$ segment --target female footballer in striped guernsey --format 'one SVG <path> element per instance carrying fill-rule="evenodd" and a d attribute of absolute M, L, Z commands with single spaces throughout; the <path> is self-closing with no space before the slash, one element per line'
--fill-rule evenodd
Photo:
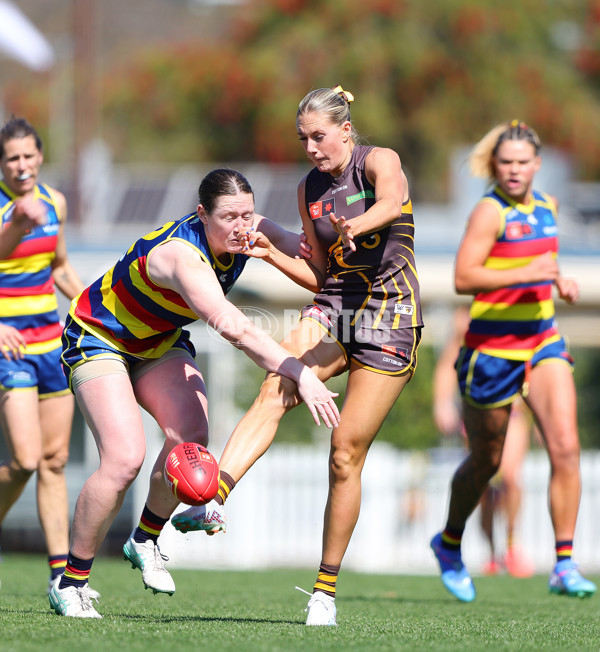
<path fill-rule="evenodd" d="M 440 565 L 442 582 L 448 591 L 463 602 L 475 600 L 475 589 L 461 558 L 461 541 L 466 522 L 499 466 L 513 401 L 521 394 L 534 415 L 550 459 L 549 507 L 555 536 L 556 562 L 548 583 L 551 593 L 583 597 L 592 595 L 597 587 L 582 576 L 571 557 L 580 496 L 579 445 L 576 410 L 576 394 L 572 371 L 573 361 L 557 328 L 552 292 L 556 289 L 560 298 L 572 305 L 578 298 L 577 282 L 560 276 L 558 261 L 557 199 L 533 189 L 533 179 L 541 164 L 540 141 L 535 131 L 523 122 L 515 121 L 496 126 L 474 147 L 469 160 L 472 175 L 490 179 L 494 184 L 472 211 L 456 257 L 455 284 L 458 294 L 475 294 L 470 311 L 470 324 L 456 365 L 463 402 L 463 416 L 471 453 L 456 471 L 452 481 L 448 517 L 444 530 L 432 538 L 431 547 Z"/>
<path fill-rule="evenodd" d="M 105 275 L 93 283 L 73 300 L 63 335 L 62 361 L 72 389 L 96 441 L 100 459 L 99 467 L 84 484 L 75 508 L 67 569 L 50 591 L 50 606 L 61 616 L 88 618 L 101 618 L 90 600 L 87 582 L 95 556 L 131 484 L 139 472 L 145 456 L 145 437 L 138 404 L 154 417 L 166 438 L 153 467 L 147 499 L 140 521 L 122 548 L 125 558 L 142 571 L 143 583 L 155 593 L 174 594 L 175 586 L 158 545 L 158 537 L 178 503 L 163 479 L 165 458 L 176 444 L 190 440 L 206 446 L 208 442 L 207 396 L 202 374 L 195 361 L 195 350 L 185 326 L 202 319 L 264 369 L 288 376 L 297 386 L 317 425 L 321 416 L 327 426 L 338 426 L 339 413 L 332 394 L 311 370 L 259 328 L 225 297 L 244 269 L 247 260 L 241 234 L 253 226 L 284 248 L 291 235 L 291 254 L 298 251 L 299 238 L 254 212 L 254 194 L 246 178 L 235 170 L 221 169 L 210 172 L 200 183 L 197 211 L 166 224 L 136 241 Z"/>
<path fill-rule="evenodd" d="M 51 582 L 63 572 L 67 558 L 69 535 L 69 508 L 64 468 L 68 458 L 74 402 L 60 364 L 62 326 L 59 319 L 56 288 L 70 300 L 84 287 L 68 260 L 64 233 L 67 210 L 64 194 L 38 181 L 43 158 L 42 142 L 34 128 L 25 119 L 13 117 L 0 130 L 0 291 L 0 425 L 7 443 L 10 459 L 0 466 L 0 525 L 33 474 L 37 475 L 37 499 L 38 513 L 47 548 Z"/>

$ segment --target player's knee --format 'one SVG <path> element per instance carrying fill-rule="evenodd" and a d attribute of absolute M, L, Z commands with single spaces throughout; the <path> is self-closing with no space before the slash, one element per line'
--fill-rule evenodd
<path fill-rule="evenodd" d="M 207 419 L 194 418 L 188 423 L 182 423 L 174 427 L 162 428 L 166 437 L 165 450 L 169 451 L 177 445 L 186 442 L 193 442 L 201 445 L 207 447 L 209 436 L 209 425 Z"/>
<path fill-rule="evenodd" d="M 11 477 L 17 482 L 24 485 L 38 468 L 38 461 L 33 459 L 27 460 L 12 459 L 9 465 Z"/>
<path fill-rule="evenodd" d="M 173 443 L 174 446 L 180 443 L 189 442 L 193 442 L 205 447 L 208 447 L 209 439 L 208 430 L 197 430 L 192 433 L 184 434 L 180 441 L 177 441 Z"/>
<path fill-rule="evenodd" d="M 353 475 L 359 467 L 362 457 L 357 450 L 349 446 L 338 446 L 332 445 L 330 457 L 330 471 L 337 482 L 344 481 Z"/>
<path fill-rule="evenodd" d="M 41 450 L 34 446 L 30 446 L 16 452 L 10 459 L 9 464 L 13 477 L 25 478 L 26 479 L 30 477 L 38 468 L 42 459 Z"/>
<path fill-rule="evenodd" d="M 273 374 L 268 376 L 263 383 L 256 401 L 261 407 L 271 408 L 275 409 L 279 407 L 288 410 L 298 405 L 299 401 L 296 383 L 292 380 L 283 376 Z"/>
<path fill-rule="evenodd" d="M 580 447 L 577 437 L 564 437 L 549 446 L 549 452 L 551 463 L 554 469 L 566 469 L 570 470 L 579 468 L 580 458 Z"/>
<path fill-rule="evenodd" d="M 111 469 L 110 477 L 112 478 L 112 484 L 117 491 L 122 491 L 128 489 L 137 477 L 141 468 L 141 464 L 140 466 L 133 466 L 114 468 Z"/>
<path fill-rule="evenodd" d="M 123 450 L 120 455 L 101 461 L 101 470 L 106 476 L 110 477 L 113 484 L 119 491 L 128 488 L 140 472 L 144 458 L 136 451 L 127 452 Z"/>
<path fill-rule="evenodd" d="M 47 471 L 54 474 L 59 474 L 63 473 L 68 461 L 68 451 L 55 452 L 53 455 L 43 458 L 39 465 L 40 472 Z"/>

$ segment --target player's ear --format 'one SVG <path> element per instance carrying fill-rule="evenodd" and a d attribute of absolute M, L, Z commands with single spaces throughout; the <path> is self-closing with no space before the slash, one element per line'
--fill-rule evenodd
<path fill-rule="evenodd" d="M 352 130 L 352 126 L 350 122 L 351 121 L 345 121 L 343 125 L 342 126 L 342 136 L 345 143 L 349 138 L 350 140 Z"/>
<path fill-rule="evenodd" d="M 197 213 L 199 218 L 202 223 L 206 225 L 208 221 L 206 211 L 203 205 L 202 204 L 198 204 L 197 209 Z"/>

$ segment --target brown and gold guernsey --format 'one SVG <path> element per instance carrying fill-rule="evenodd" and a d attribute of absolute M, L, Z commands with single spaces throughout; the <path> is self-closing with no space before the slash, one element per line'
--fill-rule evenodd
<path fill-rule="evenodd" d="M 352 251 L 341 243 L 341 239 L 329 223 L 329 213 L 351 220 L 367 211 L 375 202 L 375 190 L 365 174 L 365 159 L 373 147 L 356 145 L 353 150 L 351 160 L 341 176 L 336 178 L 315 168 L 307 175 L 305 187 L 305 200 L 307 211 L 313 222 L 317 238 L 328 248 L 328 264 L 325 284 L 315 298 L 316 304 L 338 311 L 352 311 L 354 323 L 365 319 L 375 327 L 385 323 L 390 330 L 419 327 L 423 325 L 420 303 L 420 291 L 414 255 L 414 225 L 411 200 L 407 201 L 399 218 L 389 226 L 378 231 L 355 239 L 356 251 Z"/>

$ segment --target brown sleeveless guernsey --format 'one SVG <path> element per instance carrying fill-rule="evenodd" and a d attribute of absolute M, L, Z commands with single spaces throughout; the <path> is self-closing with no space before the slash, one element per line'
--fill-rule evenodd
<path fill-rule="evenodd" d="M 410 359 L 418 344 L 419 334 L 414 346 L 409 345 L 402 333 L 392 334 L 402 329 L 419 329 L 423 325 L 420 302 L 420 292 L 414 256 L 414 225 L 411 200 L 405 202 L 401 216 L 390 225 L 373 233 L 355 238 L 356 252 L 343 245 L 340 237 L 330 225 L 329 212 L 350 220 L 362 214 L 375 203 L 375 190 L 366 177 L 364 161 L 373 147 L 356 145 L 353 150 L 350 162 L 341 176 L 336 178 L 315 168 L 307 174 L 305 186 L 305 205 L 314 226 L 317 238 L 329 250 L 326 279 L 321 291 L 315 296 L 314 304 L 320 308 L 320 314 L 328 316 L 330 322 L 338 321 L 337 328 L 356 327 L 361 323 L 362 338 L 352 337 L 355 341 L 367 336 L 364 329 L 380 329 L 379 339 L 388 339 L 377 347 L 370 342 L 371 354 L 361 362 L 364 366 L 388 373 L 398 372 L 399 365 L 393 360 L 386 359 L 385 365 L 376 360 L 375 351 L 383 352 L 384 358 L 398 349 Z M 350 357 L 355 358 L 356 341 L 350 349 L 338 331 L 335 336 L 345 348 Z M 302 316 L 315 318 L 315 313 L 305 308 Z"/>

